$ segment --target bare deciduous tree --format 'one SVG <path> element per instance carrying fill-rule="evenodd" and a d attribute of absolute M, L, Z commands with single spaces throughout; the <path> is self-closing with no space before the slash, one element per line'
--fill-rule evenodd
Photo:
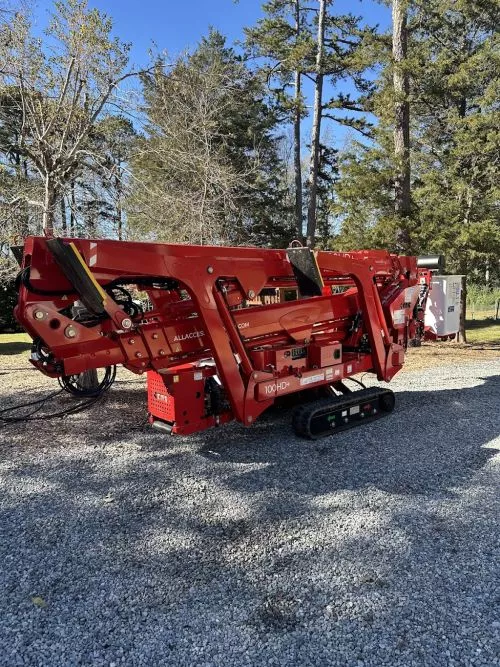
<path fill-rule="evenodd" d="M 112 22 L 98 10 L 88 8 L 86 0 L 68 0 L 55 3 L 55 10 L 43 41 L 33 35 L 27 14 L 17 12 L 4 30 L 4 55 L 0 71 L 0 85 L 4 93 L 11 96 L 13 104 L 17 104 L 21 120 L 16 142 L 19 153 L 34 166 L 43 184 L 43 196 L 30 203 L 40 207 L 43 217 L 43 228 L 46 234 L 53 234 L 55 211 L 64 186 L 70 182 L 88 157 L 89 136 L 120 83 L 135 73 L 127 70 L 129 47 L 111 36 Z M 21 199 L 26 200 L 26 195 L 22 192 L 11 200 L 10 205 L 15 207 Z"/>
<path fill-rule="evenodd" d="M 258 149 L 241 170 L 236 167 L 230 156 L 229 137 L 221 132 L 220 119 L 235 113 L 235 104 L 245 105 L 237 82 L 233 80 L 222 62 L 216 60 L 199 68 L 182 57 L 169 73 L 159 66 L 156 73 L 145 82 L 150 135 L 141 142 L 132 162 L 133 170 L 133 194 L 129 201 L 128 215 L 133 233 L 143 238 L 150 235 L 178 242 L 205 244 L 221 244 L 236 240 L 236 221 L 240 214 L 238 195 L 252 180 L 258 167 Z"/>

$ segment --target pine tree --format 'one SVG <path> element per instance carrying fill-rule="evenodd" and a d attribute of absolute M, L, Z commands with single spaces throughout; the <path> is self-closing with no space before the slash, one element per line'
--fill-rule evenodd
<path fill-rule="evenodd" d="M 100 120 L 91 136 L 93 151 L 96 158 L 90 165 L 97 182 L 97 193 L 100 197 L 101 205 L 99 212 L 99 217 L 107 236 L 116 236 L 120 241 L 126 236 L 124 211 L 125 199 L 129 187 L 128 170 L 128 164 L 137 138 L 137 134 L 131 120 L 121 115 L 109 115 Z"/>
<path fill-rule="evenodd" d="M 414 194 L 419 213 L 421 243 L 444 252 L 448 257 L 450 268 L 478 279 L 483 278 L 487 264 L 495 267 L 500 250 L 500 236 L 498 168 L 500 161 L 500 112 L 498 106 L 500 84 L 498 74 L 500 63 L 498 33 L 496 29 L 500 20 L 500 5 L 486 0 L 480 4 L 467 0 L 426 3 L 419 11 L 418 52 L 419 77 L 415 82 L 415 108 L 419 121 L 414 136 L 419 150 L 415 152 L 416 174 Z"/>
<path fill-rule="evenodd" d="M 306 241 L 308 246 L 314 247 L 316 240 L 318 176 L 320 168 L 320 151 L 321 123 L 323 107 L 323 92 L 325 49 L 325 17 L 327 5 L 327 0 L 319 0 L 315 66 L 315 79 L 313 113 L 313 120 L 311 134 L 311 144 L 308 189 L 309 199 L 308 204 Z"/>
<path fill-rule="evenodd" d="M 392 0 L 392 46 L 393 68 L 394 106 L 395 115 L 394 128 L 394 152 L 396 170 L 394 179 L 395 193 L 394 203 L 396 216 L 399 222 L 398 237 L 398 244 L 401 252 L 410 252 L 410 235 L 408 229 L 409 218 L 411 211 L 411 192 L 410 135 L 410 74 L 408 66 L 408 4 L 407 0 Z"/>
<path fill-rule="evenodd" d="M 304 238 L 303 221 L 304 215 L 303 206 L 302 145 L 301 122 L 306 113 L 305 102 L 302 91 L 303 74 L 309 71 L 314 57 L 314 41 L 311 19 L 311 7 L 303 0 L 271 0 L 263 4 L 264 17 L 258 21 L 255 27 L 245 29 L 246 45 L 251 55 L 259 59 L 261 71 L 274 98 L 276 106 L 282 120 L 293 122 L 293 157 L 294 203 L 295 235 L 300 241 Z"/>
<path fill-rule="evenodd" d="M 498 185 L 495 176 L 500 158 L 498 122 L 498 37 L 494 31 L 500 17 L 497 3 L 484 0 L 480 7 L 472 1 L 435 0 L 410 6 L 409 23 L 410 33 L 406 68 L 410 74 L 412 117 L 411 127 L 412 207 L 408 218 L 412 252 L 439 252 L 446 255 L 449 270 L 468 274 L 475 279 L 484 274 L 486 264 L 496 270 L 499 247 Z M 397 167 L 391 137 L 394 127 L 392 112 L 394 101 L 391 58 L 386 39 L 382 35 L 380 57 L 383 69 L 371 98 L 371 109 L 378 119 L 371 142 L 354 142 L 340 157 L 341 180 L 336 187 L 335 211 L 343 220 L 342 231 L 336 242 L 343 245 L 347 239 L 358 238 L 360 243 L 382 245 L 397 251 L 399 221 L 391 210 L 394 205 Z"/>
<path fill-rule="evenodd" d="M 325 215 L 329 206 L 323 175 L 327 174 L 331 184 L 337 176 L 327 164 L 321 165 L 321 158 L 327 154 L 323 148 L 329 148 L 321 138 L 322 120 L 326 118 L 367 135 L 371 128 L 364 115 L 366 98 L 372 88 L 362 74 L 371 61 L 368 56 L 374 33 L 373 29 L 360 27 L 361 17 L 337 14 L 332 0 L 321 0 L 317 2 L 275 0 L 262 5 L 265 15 L 254 28 L 246 29 L 247 43 L 261 60 L 261 68 L 267 75 L 271 91 L 282 114 L 283 121 L 292 121 L 294 126 L 295 176 L 295 218 L 298 238 L 303 237 L 303 219 L 302 200 L 307 198 L 307 243 L 312 246 L 317 242 L 317 229 L 321 210 L 321 237 L 324 233 Z M 302 166 L 300 158 L 301 124 L 308 113 L 306 102 L 301 94 L 300 81 L 305 78 L 313 82 L 314 90 L 313 115 L 310 149 L 308 186 L 302 197 Z M 341 84 L 349 78 L 357 91 L 355 97 L 341 92 Z M 326 80 L 335 92 L 329 99 L 324 99 L 323 89 Z M 323 202 L 318 196 L 327 198 Z M 320 185 L 320 173 L 323 177 Z"/>

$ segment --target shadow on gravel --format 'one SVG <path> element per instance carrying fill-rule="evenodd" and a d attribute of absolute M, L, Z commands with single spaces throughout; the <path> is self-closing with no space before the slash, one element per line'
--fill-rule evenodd
<path fill-rule="evenodd" d="M 94 409 L 74 419 L 21 426 L 9 432 L 21 451 L 5 448 L 9 464 L 2 473 L 7 489 L 0 518 L 0 557 L 12 559 L 1 575 L 3 596 L 12 618 L 29 619 L 36 635 L 43 635 L 54 654 L 75 643 L 83 664 L 112 663 L 117 645 L 130 657 L 152 648 L 168 664 L 207 664 L 191 648 L 208 634 L 223 642 L 218 664 L 245 664 L 236 659 L 223 662 L 224 647 L 251 645 L 256 637 L 273 636 L 277 652 L 294 649 L 294 665 L 307 664 L 312 643 L 317 651 L 315 664 L 329 664 L 339 627 L 348 652 L 343 664 L 382 664 L 385 652 L 403 658 L 394 665 L 426 664 L 425 655 L 418 655 L 422 620 L 415 616 L 415 599 L 439 623 L 444 612 L 454 614 L 454 596 L 475 595 L 475 588 L 486 575 L 474 566 L 475 539 L 464 545 L 461 535 L 490 534 L 479 510 L 466 518 L 454 507 L 446 523 L 419 500 L 454 500 L 454 487 L 465 484 L 499 450 L 483 447 L 500 434 L 500 380 L 490 377 L 474 387 L 457 390 L 398 392 L 396 412 L 377 422 L 315 443 L 296 438 L 291 429 L 289 412 L 272 411 L 248 430 L 235 424 L 188 438 L 170 438 L 141 425 L 145 403 L 144 388 L 116 388 Z M 387 647 L 363 650 L 354 638 L 382 637 Z M 326 644 L 321 633 L 312 633 L 317 617 L 321 628 L 334 628 Z M 493 614 L 492 598 L 478 601 L 480 614 Z M 48 609 L 35 609 L 29 598 L 43 594 Z M 400 497 L 388 506 L 374 488 Z M 430 655 L 440 655 L 447 645 L 429 644 Z M 398 588 L 397 577 L 408 582 L 408 600 Z M 229 611 L 219 626 L 218 617 L 224 607 Z M 370 650 L 377 652 L 377 663 L 370 662 Z M 473 655 L 477 643 L 463 649 Z M 178 642 L 179 633 L 193 642 Z M 477 497 L 478 508 L 489 499 Z M 79 664 L 70 656 L 64 664 Z"/>
<path fill-rule="evenodd" d="M 292 432 L 289 410 L 271 409 L 252 428 L 246 429 L 235 423 L 188 437 L 169 436 L 153 431 L 144 420 L 145 397 L 143 388 L 122 388 L 111 391 L 96 409 L 78 415 L 78 421 L 57 420 L 42 423 L 47 432 L 56 425 L 56 431 L 47 445 L 60 447 L 70 434 L 78 433 L 92 439 L 104 455 L 109 445 L 121 444 L 125 450 L 131 448 L 130 437 L 143 453 L 143 458 L 151 455 L 151 466 L 169 465 L 169 474 L 175 475 L 175 460 L 179 459 L 179 468 L 194 469 L 204 479 L 238 492 L 256 494 L 285 493 L 288 498 L 285 508 L 269 507 L 270 516 L 278 513 L 290 516 L 306 511 L 310 498 L 335 491 L 374 488 L 397 494 L 451 495 L 455 486 L 461 484 L 500 450 L 484 446 L 500 434 L 500 378 L 490 376 L 472 388 L 434 391 L 397 391 L 396 410 L 391 415 L 371 424 L 316 441 L 300 439 Z M 91 491 L 101 492 L 110 483 L 100 468 L 94 486 L 86 474 L 80 458 L 65 457 L 61 466 L 43 470 L 52 482 L 72 487 L 80 478 Z M 123 470 L 119 478 L 120 484 L 133 483 L 138 473 L 132 468 Z M 29 465 L 21 470 L 26 475 Z M 22 432 L 15 435 L 22 440 Z"/>
<path fill-rule="evenodd" d="M 281 415 L 275 410 L 268 413 L 262 422 L 240 434 L 220 431 L 215 442 L 202 445 L 199 454 L 220 462 L 268 464 L 258 469 L 234 475 L 227 482 L 236 490 L 254 492 L 273 489 L 293 493 L 318 495 L 338 490 L 352 490 L 370 486 L 396 494 L 450 494 L 453 486 L 462 483 L 500 450 L 482 447 L 500 435 L 500 378 L 490 376 L 474 387 L 463 389 L 446 389 L 438 391 L 398 391 L 395 412 L 377 422 L 316 441 L 300 440 L 291 430 L 289 413 Z"/>
<path fill-rule="evenodd" d="M 0 342 L 0 357 L 3 355 L 16 355 L 31 349 L 31 343 L 23 342 Z"/>

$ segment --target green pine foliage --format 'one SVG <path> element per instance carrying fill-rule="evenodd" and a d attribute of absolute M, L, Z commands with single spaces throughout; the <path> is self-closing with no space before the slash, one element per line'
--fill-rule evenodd
<path fill-rule="evenodd" d="M 500 231 L 498 169 L 500 161 L 500 132 L 499 85 L 500 57 L 497 27 L 500 21 L 500 8 L 497 2 L 462 0 L 432 0 L 411 3 L 409 56 L 407 65 L 410 76 L 412 191 L 412 213 L 408 222 L 412 253 L 430 252 L 446 254 L 448 270 L 464 273 L 479 281 L 499 279 Z M 341 220 L 341 230 L 331 244 L 335 247 L 385 247 L 396 250 L 396 225 L 393 212 L 394 162 L 392 141 L 392 102 L 390 53 L 382 48 L 380 59 L 382 67 L 375 92 L 371 98 L 371 108 L 378 120 L 371 142 L 352 142 L 340 157 L 340 179 L 335 188 L 333 211 Z"/>

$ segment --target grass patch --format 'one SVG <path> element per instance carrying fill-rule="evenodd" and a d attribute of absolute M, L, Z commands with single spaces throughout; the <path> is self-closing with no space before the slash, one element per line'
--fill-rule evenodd
<path fill-rule="evenodd" d="M 482 320 L 467 320 L 466 324 L 467 340 L 470 343 L 480 344 L 485 343 L 491 344 L 492 343 L 500 344 L 500 321 L 492 319 L 486 319 Z"/>
<path fill-rule="evenodd" d="M 31 346 L 31 338 L 26 333 L 17 333 L 13 334 L 0 334 L 0 356 L 5 355 L 10 355 L 19 354 L 30 350 Z"/>
<path fill-rule="evenodd" d="M 472 322 L 479 320 L 479 321 L 486 320 L 491 320 L 495 321 L 496 309 L 483 310 L 479 311 L 475 311 L 467 307 L 467 318 Z"/>

